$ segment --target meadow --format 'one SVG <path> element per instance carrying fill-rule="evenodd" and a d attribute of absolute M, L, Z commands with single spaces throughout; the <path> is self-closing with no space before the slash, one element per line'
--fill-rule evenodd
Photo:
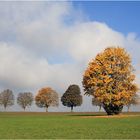
<path fill-rule="evenodd" d="M 86 113 L 50 113 L 24 112 L 0 112 L 0 139 L 140 139 L 140 113 L 124 113 L 118 116 L 108 116 L 104 113 L 94 113 L 90 112 Z"/>

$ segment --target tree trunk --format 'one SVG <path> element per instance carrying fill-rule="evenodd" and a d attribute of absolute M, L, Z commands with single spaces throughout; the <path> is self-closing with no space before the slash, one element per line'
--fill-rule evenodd
<path fill-rule="evenodd" d="M 27 107 L 22 108 L 24 109 L 25 112 L 25 108 Z"/>
<path fill-rule="evenodd" d="M 99 106 L 99 113 L 101 110 L 101 106 Z"/>
<path fill-rule="evenodd" d="M 46 112 L 48 112 L 48 106 L 46 106 Z"/>
<path fill-rule="evenodd" d="M 121 105 L 119 106 L 110 104 L 108 105 L 104 104 L 103 107 L 107 114 L 109 115 L 113 115 L 121 113 L 121 112 L 123 108 L 123 106 Z"/>
<path fill-rule="evenodd" d="M 6 106 L 4 106 L 4 110 L 6 111 Z"/>
<path fill-rule="evenodd" d="M 73 112 L 73 106 L 71 106 L 71 112 Z"/>
<path fill-rule="evenodd" d="M 130 112 L 130 106 L 128 104 L 127 108 L 127 112 Z"/>

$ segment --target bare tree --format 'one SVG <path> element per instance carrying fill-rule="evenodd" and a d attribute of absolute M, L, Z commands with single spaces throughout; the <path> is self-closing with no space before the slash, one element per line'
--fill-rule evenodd
<path fill-rule="evenodd" d="M 19 93 L 17 99 L 17 104 L 23 108 L 25 111 L 26 107 L 27 107 L 31 106 L 33 101 L 33 94 L 30 92 L 26 92 L 22 93 Z"/>
<path fill-rule="evenodd" d="M 130 110 L 131 105 L 136 105 L 140 104 L 140 96 L 137 94 L 136 93 L 128 103 L 126 106 L 127 106 L 127 112 L 131 111 Z"/>
<path fill-rule="evenodd" d="M 4 91 L 0 93 L 0 105 L 4 106 L 5 110 L 8 106 L 10 106 L 14 105 L 14 96 L 12 90 L 7 89 L 5 90 Z"/>

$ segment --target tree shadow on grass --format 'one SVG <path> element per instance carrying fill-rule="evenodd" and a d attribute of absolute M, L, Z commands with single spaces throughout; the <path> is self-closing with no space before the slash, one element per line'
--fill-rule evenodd
<path fill-rule="evenodd" d="M 105 113 L 97 113 L 93 114 L 95 113 L 88 114 L 84 113 L 86 114 L 68 114 L 68 116 L 84 116 L 82 117 L 86 116 L 90 117 L 91 115 L 91 117 L 102 116 L 107 116 L 107 114 Z"/>

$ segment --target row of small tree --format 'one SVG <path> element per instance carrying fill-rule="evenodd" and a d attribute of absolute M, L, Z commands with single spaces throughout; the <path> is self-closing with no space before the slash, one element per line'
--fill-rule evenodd
<path fill-rule="evenodd" d="M 23 108 L 24 110 L 28 107 L 32 105 L 33 101 L 35 100 L 36 105 L 41 108 L 46 108 L 46 112 L 47 112 L 49 107 L 52 106 L 58 106 L 59 104 L 59 97 L 57 92 L 51 88 L 49 87 L 44 88 L 40 89 L 34 99 L 33 94 L 31 92 L 27 92 L 19 93 L 17 97 L 17 104 Z M 61 98 L 61 101 L 64 106 L 71 107 L 71 111 L 73 111 L 73 107 L 80 106 L 82 103 L 82 96 L 79 94 L 81 94 L 80 89 L 78 85 L 72 85 L 68 87 L 68 88 Z M 2 105 L 5 109 L 9 106 L 15 105 L 14 104 L 14 99 L 15 101 L 14 95 L 12 91 L 12 90 L 7 89 L 0 93 L 0 105 Z"/>
<path fill-rule="evenodd" d="M 13 93 L 12 90 L 8 89 L 4 90 L 4 91 L 0 93 L 0 105 L 4 107 L 5 109 L 9 106 L 15 105 L 14 104 L 15 98 Z M 25 111 L 26 107 L 27 107 L 32 105 L 33 99 L 33 94 L 30 92 L 22 92 L 24 93 L 19 93 L 17 97 L 17 104 L 23 108 Z"/>
<path fill-rule="evenodd" d="M 52 106 L 58 106 L 59 104 L 59 100 L 58 93 L 54 90 L 49 87 L 45 88 L 43 88 L 40 90 L 39 91 L 35 98 L 36 105 L 41 108 L 43 107 L 46 108 L 46 112 L 47 112 L 49 107 Z M 80 106 L 82 103 L 82 96 L 80 95 L 81 93 L 80 89 L 78 85 L 70 85 L 66 91 L 61 98 L 61 101 L 63 105 L 71 108 L 71 111 L 73 111 L 73 107 Z"/>

